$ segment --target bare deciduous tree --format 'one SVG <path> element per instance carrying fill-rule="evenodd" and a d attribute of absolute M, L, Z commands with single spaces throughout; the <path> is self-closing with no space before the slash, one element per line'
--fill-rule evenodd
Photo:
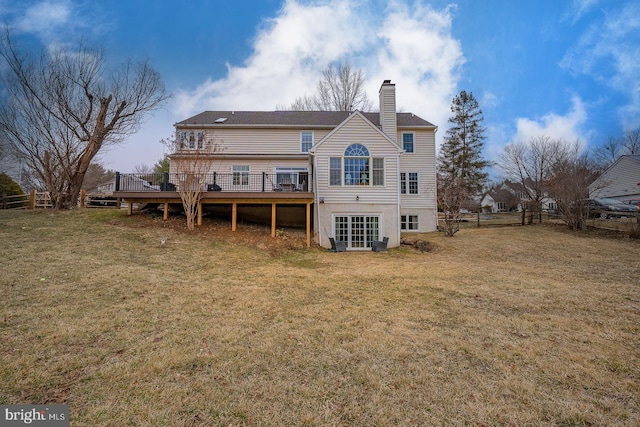
<path fill-rule="evenodd" d="M 367 111 L 371 110 L 372 104 L 365 91 L 364 86 L 365 82 L 362 70 L 355 70 L 347 60 L 346 62 L 341 62 L 336 65 L 330 65 L 323 71 L 322 76 L 317 85 L 317 90 L 316 94 L 311 96 L 305 95 L 296 99 L 289 109 L 300 111 L 310 111 L 314 110 L 325 111 L 355 111 L 353 110 Z"/>
<path fill-rule="evenodd" d="M 174 136 L 161 141 L 169 151 L 171 176 L 173 177 L 183 205 L 187 223 L 187 228 L 192 231 L 195 227 L 198 211 L 201 207 L 201 201 L 207 191 L 207 185 L 212 177 L 212 169 L 215 162 L 214 154 L 218 151 L 218 146 L 212 141 L 204 141 L 204 143 L 193 148 L 185 148 L 184 143 Z"/>
<path fill-rule="evenodd" d="M 629 130 L 625 132 L 621 139 L 622 145 L 627 152 L 623 154 L 628 154 L 633 155 L 640 154 L 640 128 L 636 128 L 638 129 Z"/>
<path fill-rule="evenodd" d="M 0 39 L 0 58 L 4 60 L 2 79 L 6 95 L 0 107 L 0 133 L 20 154 L 33 174 L 50 193 L 55 208 L 62 209 L 76 207 L 82 184 L 90 164 L 103 147 L 120 142 L 127 136 L 137 131 L 146 114 L 155 109 L 167 98 L 161 76 L 145 61 L 134 63 L 130 61 L 113 71 L 107 70 L 102 50 L 92 49 L 81 43 L 76 51 L 57 50 L 43 53 L 38 58 L 18 49 L 6 28 Z"/>
<path fill-rule="evenodd" d="M 625 131 L 621 138 L 609 137 L 606 142 L 594 150 L 594 159 L 598 164 L 601 169 L 605 169 L 612 164 L 622 155 L 631 155 L 640 154 L 640 128 Z"/>
<path fill-rule="evenodd" d="M 564 141 L 552 139 L 547 136 L 533 137 L 528 142 L 516 142 L 506 145 L 499 157 L 500 161 L 499 166 L 505 173 L 507 177 L 520 185 L 522 190 L 527 198 L 532 211 L 539 214 L 542 210 L 543 201 L 548 195 L 547 185 L 552 176 L 554 163 L 560 159 L 565 158 L 570 148 Z M 542 221 L 541 214 L 538 220 Z"/>
<path fill-rule="evenodd" d="M 571 145 L 565 143 L 566 149 L 563 154 L 555 159 L 551 167 L 551 176 L 548 184 L 549 194 L 556 202 L 562 219 L 569 228 L 576 230 L 586 230 L 588 216 L 586 200 L 589 196 L 589 186 L 597 176 L 595 162 L 585 154 L 580 152 L 579 143 Z"/>

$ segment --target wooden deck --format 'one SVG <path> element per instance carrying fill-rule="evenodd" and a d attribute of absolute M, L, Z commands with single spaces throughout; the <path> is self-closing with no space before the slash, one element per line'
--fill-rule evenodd
<path fill-rule="evenodd" d="M 201 205 L 212 204 L 221 204 L 232 205 L 232 231 L 236 231 L 237 225 L 237 206 L 243 204 L 258 204 L 271 205 L 271 236 L 276 237 L 276 205 L 306 205 L 306 233 L 307 247 L 311 247 L 311 204 L 315 201 L 313 192 L 290 191 L 244 192 L 209 191 L 204 193 L 198 211 L 197 225 L 202 225 L 202 210 Z M 132 205 L 136 203 L 140 204 L 157 203 L 163 205 L 163 218 L 168 220 L 169 204 L 183 204 L 179 194 L 175 191 L 114 191 L 113 196 L 119 198 L 128 203 L 128 215 L 132 215 Z"/>

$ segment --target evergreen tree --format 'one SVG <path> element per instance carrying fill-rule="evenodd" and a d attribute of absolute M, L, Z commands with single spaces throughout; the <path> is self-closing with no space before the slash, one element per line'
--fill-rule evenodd
<path fill-rule="evenodd" d="M 168 173 L 170 170 L 170 159 L 168 155 L 165 155 L 164 157 L 160 159 L 154 164 L 153 169 L 153 173 L 156 174 Z"/>
<path fill-rule="evenodd" d="M 482 111 L 472 93 L 463 90 L 452 101 L 451 110 L 454 114 L 448 120 L 452 126 L 447 132 L 440 150 L 438 158 L 438 197 L 440 205 L 445 215 L 444 221 L 447 235 L 452 236 L 458 231 L 460 219 L 460 209 L 469 203 L 472 197 L 480 192 L 487 181 L 488 175 L 484 170 L 490 163 L 482 158 L 482 151 L 485 137 L 482 123 L 484 119 Z"/>

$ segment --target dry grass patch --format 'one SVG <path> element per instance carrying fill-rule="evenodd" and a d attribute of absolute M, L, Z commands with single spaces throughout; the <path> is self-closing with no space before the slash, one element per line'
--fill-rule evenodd
<path fill-rule="evenodd" d="M 208 223 L 192 234 L 175 221 L 165 222 L 115 211 L 82 211 L 54 214 L 41 212 L 0 212 L 0 255 L 3 259 L 0 364 L 0 403 L 69 403 L 73 425 L 484 425 L 588 426 L 640 424 L 640 295 L 638 284 L 640 246 L 638 241 L 570 233 L 547 226 L 466 230 L 449 239 L 437 234 L 423 236 L 433 244 L 428 254 L 404 248 L 382 253 L 331 253 L 319 248 L 304 249 L 304 237 L 290 231 L 273 240 L 266 229 L 245 226 L 233 235 L 226 224 Z"/>

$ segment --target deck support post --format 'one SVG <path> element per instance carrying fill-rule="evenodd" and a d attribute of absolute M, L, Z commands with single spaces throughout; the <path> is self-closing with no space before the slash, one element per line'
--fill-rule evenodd
<path fill-rule="evenodd" d="M 310 228 L 311 220 L 311 204 L 307 202 L 306 207 L 306 222 L 305 220 L 306 226 L 306 232 L 307 248 L 311 247 L 311 226 Z"/>
<path fill-rule="evenodd" d="M 164 203 L 163 216 L 163 220 L 168 220 L 168 215 L 169 205 L 168 201 L 165 201 Z"/>
<path fill-rule="evenodd" d="M 202 225 L 202 202 L 198 202 L 197 209 L 197 225 L 200 226 Z"/>
<path fill-rule="evenodd" d="M 237 203 L 232 203 L 232 231 L 236 231 L 237 219 Z"/>
<path fill-rule="evenodd" d="M 272 206 L 271 213 L 271 236 L 274 237 L 276 236 L 276 203 L 272 203 L 271 208 Z"/>

